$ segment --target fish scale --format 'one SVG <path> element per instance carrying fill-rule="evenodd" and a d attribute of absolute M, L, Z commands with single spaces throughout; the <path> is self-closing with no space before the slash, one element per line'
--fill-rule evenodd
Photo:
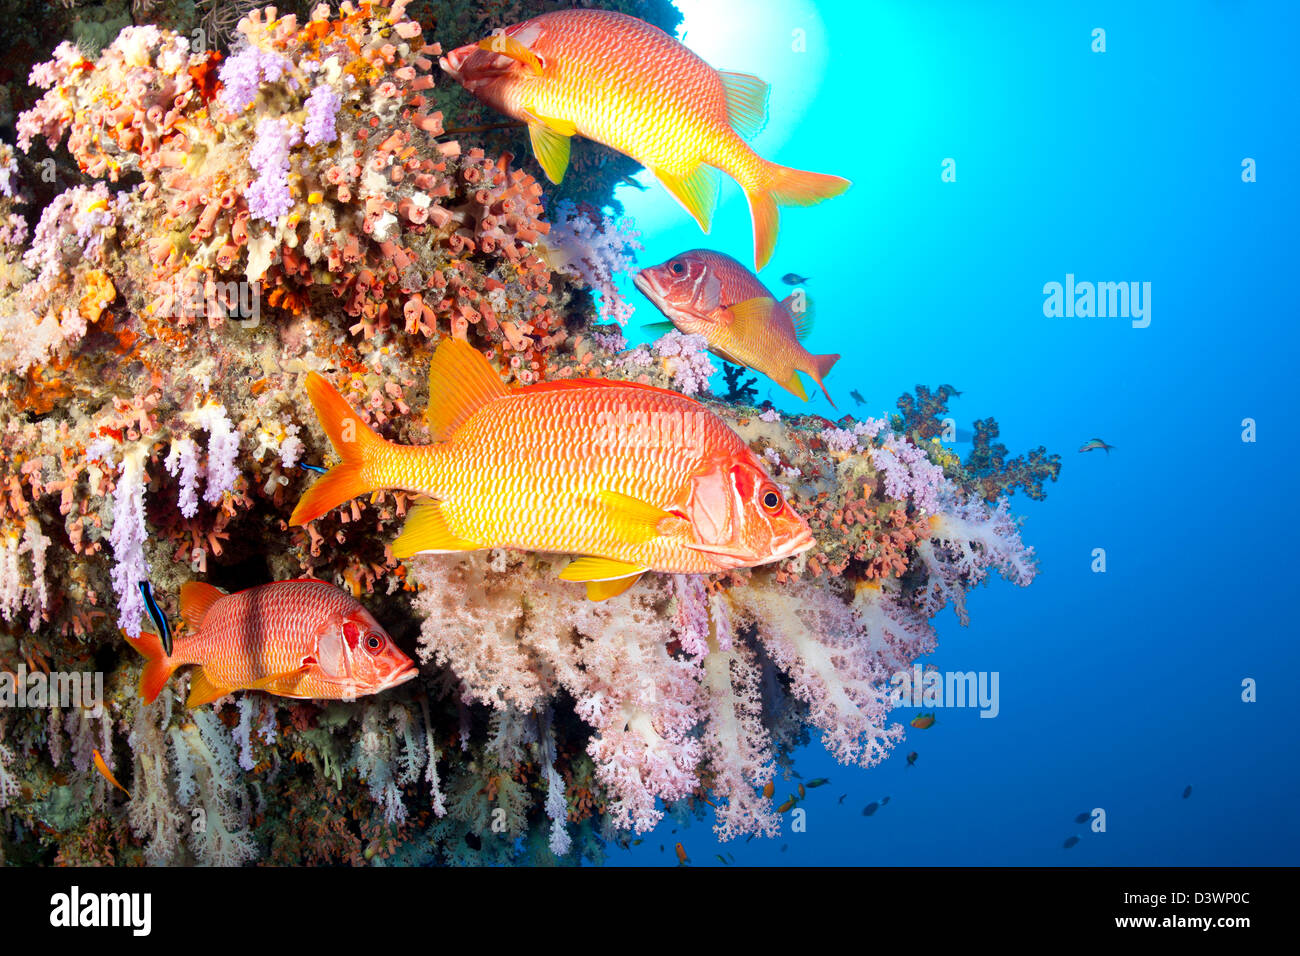
<path fill-rule="evenodd" d="M 684 478 L 706 464 L 704 455 L 749 454 L 742 441 L 722 423 L 702 414 L 698 404 L 671 393 L 639 388 L 551 389 L 544 385 L 521 389 L 474 412 L 448 443 L 400 448 L 373 473 L 377 485 L 396 487 L 442 500 L 450 527 L 458 536 L 492 547 L 599 554 L 641 565 L 684 573 L 717 570 L 708 559 L 666 536 L 634 545 L 623 539 L 596 495 L 611 490 L 669 511 L 683 504 Z M 691 429 L 700 428 L 699 453 L 692 455 L 686 448 L 662 445 L 629 455 L 626 440 L 610 444 L 610 438 L 626 439 L 615 423 L 638 412 L 648 416 L 656 433 L 693 434 Z M 563 513 L 562 535 L 547 514 Z"/>

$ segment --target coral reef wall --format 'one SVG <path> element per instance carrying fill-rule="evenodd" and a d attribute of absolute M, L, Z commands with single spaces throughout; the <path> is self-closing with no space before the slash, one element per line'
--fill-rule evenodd
<path fill-rule="evenodd" d="M 247 3 L 73 4 L 67 22 L 7 3 L 11 47 L 0 91 L 0 624 L 0 832 L 0 858 L 23 863 L 469 863 L 593 861 L 672 811 L 709 818 L 720 837 L 779 833 L 782 819 L 765 789 L 813 730 L 840 761 L 871 767 L 902 735 L 890 718 L 889 678 L 935 647 L 931 619 L 949 603 L 965 621 L 964 593 L 994 572 L 1023 586 L 1036 572 L 1004 497 L 1019 488 L 1038 498 L 1060 467 L 1043 449 L 1009 460 L 991 418 L 979 424 L 975 455 L 963 464 L 936 440 L 948 393 L 917 388 L 892 421 L 786 417 L 742 389 L 725 401 L 707 393 L 712 366 L 700 340 L 678 335 L 628 350 L 613 277 L 630 266 L 638 243 L 611 200 L 613 186 L 639 167 L 621 155 L 579 139 L 563 187 L 542 189 L 523 134 L 438 73 L 438 53 L 560 4 L 549 2 L 347 4 L 258 9 Z M 597 604 L 559 577 L 559 556 L 495 551 L 395 560 L 389 546 L 412 502 L 401 492 L 361 498 L 301 528 L 287 525 L 292 505 L 332 454 L 303 390 L 307 372 L 322 371 L 387 439 L 423 444 L 429 354 L 448 335 L 473 343 L 512 385 L 596 375 L 694 393 L 744 437 L 813 528 L 818 546 L 782 563 L 710 577 L 651 575 L 623 595 Z M 295 701 L 248 692 L 190 712 L 169 691 L 149 706 L 135 692 L 141 662 L 121 637 L 151 626 L 140 584 L 147 581 L 168 619 L 179 623 L 179 586 L 195 578 L 231 590 L 306 575 L 346 588 L 423 664 L 419 680 L 360 702 Z M 658 0 L 609 4 L 673 31 L 679 14 Z M 94 765 L 95 752 L 131 795 L 122 795 Z"/>

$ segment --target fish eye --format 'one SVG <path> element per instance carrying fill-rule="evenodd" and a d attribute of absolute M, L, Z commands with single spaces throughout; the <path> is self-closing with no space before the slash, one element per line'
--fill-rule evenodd
<path fill-rule="evenodd" d="M 683 263 L 675 260 L 670 263 L 670 270 L 676 275 L 682 275 L 685 271 L 685 267 Z"/>
<path fill-rule="evenodd" d="M 780 494 L 774 487 L 769 486 L 761 492 L 761 502 L 764 509 L 770 513 L 775 513 L 781 509 L 782 501 Z"/>
<path fill-rule="evenodd" d="M 373 655 L 378 653 L 384 644 L 379 635 L 371 634 L 366 641 L 367 650 Z"/>

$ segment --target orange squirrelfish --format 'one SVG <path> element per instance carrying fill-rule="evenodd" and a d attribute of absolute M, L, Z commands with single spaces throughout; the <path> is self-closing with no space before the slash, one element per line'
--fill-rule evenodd
<path fill-rule="evenodd" d="M 779 303 L 747 267 L 727 255 L 707 250 L 693 250 L 681 254 L 660 265 L 641 270 L 634 278 L 635 285 L 684 333 L 703 335 L 714 353 L 727 360 L 762 373 L 803 400 L 809 399 L 797 372 L 808 374 L 820 387 L 834 406 L 823 380 L 840 355 L 811 355 L 798 340 L 811 329 L 811 313 L 806 295 L 799 290 Z"/>
<path fill-rule="evenodd" d="M 846 179 L 783 167 L 761 158 L 744 140 L 758 133 L 766 120 L 768 85 L 753 75 L 717 71 L 668 34 L 643 21 L 623 14 L 598 10 L 568 10 L 544 14 L 446 54 L 441 67 L 478 98 L 499 111 L 527 123 L 535 156 L 552 182 L 561 182 L 569 160 L 571 136 L 581 135 L 623 153 L 650 169 L 708 233 L 718 191 L 718 169 L 735 178 L 749 200 L 754 227 L 756 268 L 762 269 L 773 253 L 778 225 L 777 205 L 807 206 L 842 193 L 850 184 Z"/>
<path fill-rule="evenodd" d="M 647 570 L 680 573 L 707 573 L 774 562 L 812 547 L 813 536 L 741 438 L 703 405 L 674 392 L 644 385 L 596 379 L 555 381 L 508 389 L 482 354 L 460 340 L 444 339 L 431 362 L 427 422 L 437 444 L 411 447 L 388 442 L 362 422 L 346 401 L 321 375 L 311 373 L 306 386 L 324 429 L 343 461 L 304 493 L 289 522 L 298 526 L 357 496 L 381 489 L 401 489 L 434 499 L 416 505 L 391 550 L 396 557 L 502 547 L 582 555 L 560 573 L 564 580 L 588 582 L 588 596 L 596 601 L 625 591 Z"/>
<path fill-rule="evenodd" d="M 207 583 L 189 582 L 181 587 L 180 604 L 189 632 L 176 638 L 171 656 L 164 653 L 160 639 L 148 630 L 127 641 L 148 659 L 140 681 L 140 694 L 147 704 L 154 701 L 176 668 L 196 663 L 201 669 L 193 673 L 187 707 L 194 708 L 237 690 L 260 690 L 281 696 L 304 699 L 349 699 L 379 692 L 414 678 L 418 672 L 415 663 L 398 648 L 377 621 L 354 598 L 332 585 L 318 580 L 301 579 L 270 583 L 228 595 Z"/>

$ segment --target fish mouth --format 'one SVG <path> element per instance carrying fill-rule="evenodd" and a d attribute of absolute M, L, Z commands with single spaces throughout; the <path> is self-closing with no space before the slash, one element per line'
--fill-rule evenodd
<path fill-rule="evenodd" d="M 459 82 L 463 83 L 462 72 L 465 61 L 478 49 L 477 44 L 468 44 L 448 52 L 438 60 L 442 70 Z"/>
<path fill-rule="evenodd" d="M 816 542 L 810 529 L 805 526 L 785 544 L 776 550 L 771 558 L 765 563 L 782 560 L 798 555 L 812 548 Z"/>
<path fill-rule="evenodd" d="M 633 276 L 633 282 L 637 289 L 639 290 L 658 307 L 663 308 L 664 299 L 662 295 L 655 287 L 646 275 L 647 270 L 641 270 Z"/>
<path fill-rule="evenodd" d="M 409 662 L 404 668 L 394 673 L 385 684 L 382 689 L 387 690 L 405 683 L 415 678 L 419 673 L 419 667 L 413 662 Z"/>

